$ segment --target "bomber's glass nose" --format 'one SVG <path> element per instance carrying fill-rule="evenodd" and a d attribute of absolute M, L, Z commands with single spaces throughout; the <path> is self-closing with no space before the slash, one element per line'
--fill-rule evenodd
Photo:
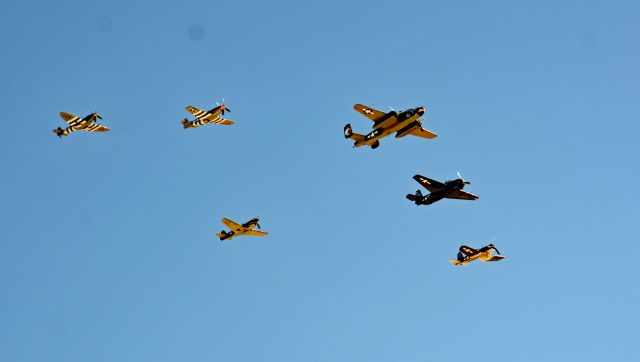
<path fill-rule="evenodd" d="M 417 113 L 421 116 L 425 113 L 425 108 L 423 107 L 421 107 L 417 109 Z"/>

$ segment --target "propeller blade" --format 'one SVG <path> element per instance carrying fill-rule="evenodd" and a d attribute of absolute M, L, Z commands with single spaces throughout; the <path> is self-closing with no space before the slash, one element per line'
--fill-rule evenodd
<path fill-rule="evenodd" d="M 501 255 L 499 251 L 495 246 L 494 249 L 498 255 Z"/>
<path fill-rule="evenodd" d="M 231 112 L 231 111 L 227 106 L 226 109 L 227 112 Z"/>
<path fill-rule="evenodd" d="M 460 180 L 462 180 L 464 184 L 470 184 L 470 182 L 464 179 L 459 172 L 457 172 L 457 176 L 458 176 Z"/>
<path fill-rule="evenodd" d="M 258 229 L 261 229 L 260 225 L 258 224 L 260 223 L 256 223 L 256 227 L 257 225 Z"/>

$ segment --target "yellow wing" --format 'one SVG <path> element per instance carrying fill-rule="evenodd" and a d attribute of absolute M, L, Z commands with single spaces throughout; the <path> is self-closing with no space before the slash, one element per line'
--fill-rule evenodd
<path fill-rule="evenodd" d="M 230 125 L 234 124 L 234 122 L 230 120 L 226 119 L 222 119 L 219 121 L 215 122 L 213 122 L 217 124 Z"/>
<path fill-rule="evenodd" d="M 382 118 L 387 114 L 385 113 L 380 111 L 364 105 L 360 104 L 355 104 L 353 108 L 358 112 L 375 122 L 376 122 Z"/>
<path fill-rule="evenodd" d="M 75 126 L 81 123 L 82 123 L 82 118 L 73 115 L 65 112 L 60 112 L 60 114 L 61 118 L 71 126 Z"/>
<path fill-rule="evenodd" d="M 222 223 L 224 224 L 233 231 L 235 231 L 242 228 L 242 225 L 239 224 L 231 220 L 226 218 L 222 218 Z"/>
<path fill-rule="evenodd" d="M 422 128 L 417 128 L 408 134 L 415 136 L 430 139 L 436 138 L 437 136 L 438 135 L 426 129 Z"/>
<path fill-rule="evenodd" d="M 84 129 L 85 131 L 94 132 L 105 132 L 109 131 L 109 128 L 103 125 L 95 123 L 93 123 Z"/>
<path fill-rule="evenodd" d="M 208 113 L 198 108 L 191 105 L 189 105 L 185 107 L 185 109 L 197 118 L 201 118 L 208 114 Z"/>
<path fill-rule="evenodd" d="M 256 230 L 249 230 L 244 234 L 242 235 L 253 236 L 263 236 L 268 234 L 267 232 Z"/>

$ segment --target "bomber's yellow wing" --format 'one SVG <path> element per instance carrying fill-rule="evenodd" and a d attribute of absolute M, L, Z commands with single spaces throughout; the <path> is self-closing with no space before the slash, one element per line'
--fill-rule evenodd
<path fill-rule="evenodd" d="M 426 129 L 422 128 L 415 128 L 412 132 L 408 133 L 411 135 L 424 138 L 431 139 L 436 138 L 437 136 L 438 135 Z"/>
<path fill-rule="evenodd" d="M 261 236 L 268 235 L 268 233 L 263 231 L 255 230 L 250 230 L 245 233 L 242 235 L 253 236 Z"/>
<path fill-rule="evenodd" d="M 387 114 L 383 112 L 367 106 L 360 104 L 355 104 L 353 108 L 358 112 L 375 122 L 376 122 L 382 118 Z"/>

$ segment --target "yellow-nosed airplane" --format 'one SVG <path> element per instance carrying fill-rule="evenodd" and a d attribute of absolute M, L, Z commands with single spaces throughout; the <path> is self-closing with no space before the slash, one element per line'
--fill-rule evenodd
<path fill-rule="evenodd" d="M 218 102 L 216 107 L 208 111 L 204 111 L 193 106 L 189 105 L 184 108 L 196 117 L 194 121 L 190 121 L 186 118 L 181 121 L 184 128 L 196 128 L 202 125 L 209 124 L 216 124 L 231 125 L 235 122 L 223 118 L 222 115 L 224 115 L 225 111 L 230 112 L 232 111 L 224 104 L 218 104 Z"/>
<path fill-rule="evenodd" d="M 52 131 L 57 135 L 61 138 L 61 137 L 69 135 L 72 132 L 80 130 L 92 132 L 106 132 L 110 129 L 103 125 L 96 123 L 96 119 L 103 119 L 98 113 L 92 113 L 88 115 L 83 118 L 78 117 L 68 113 L 60 112 L 60 115 L 64 121 L 68 123 L 69 127 L 63 129 L 59 127 Z"/>
<path fill-rule="evenodd" d="M 229 233 L 223 230 L 219 233 L 215 235 L 220 238 L 221 241 L 233 238 L 233 237 L 245 235 L 250 236 L 263 236 L 269 233 L 253 229 L 256 227 L 260 230 L 259 220 L 258 218 L 254 218 L 245 223 L 241 224 L 235 222 L 231 220 L 226 218 L 222 218 L 222 222 L 230 229 Z"/>
<path fill-rule="evenodd" d="M 354 109 L 374 122 L 373 131 L 365 135 L 353 133 L 350 123 L 344 126 L 344 137 L 355 140 L 354 147 L 369 146 L 373 149 L 379 147 L 379 140 L 387 136 L 392 133 L 397 132 L 395 138 L 399 138 L 409 135 L 431 139 L 437 137 L 436 134 L 426 129 L 422 128 L 422 121 L 420 118 L 426 111 L 424 107 L 421 107 L 400 112 L 394 110 L 388 113 L 385 113 L 367 106 L 356 104 Z"/>
<path fill-rule="evenodd" d="M 448 260 L 452 263 L 456 265 L 465 265 L 477 259 L 487 262 L 502 260 L 505 256 L 501 256 L 497 248 L 492 243 L 479 249 L 475 249 L 464 245 L 460 247 L 457 255 L 457 259 Z M 493 255 L 491 250 L 495 250 L 498 255 Z"/>

